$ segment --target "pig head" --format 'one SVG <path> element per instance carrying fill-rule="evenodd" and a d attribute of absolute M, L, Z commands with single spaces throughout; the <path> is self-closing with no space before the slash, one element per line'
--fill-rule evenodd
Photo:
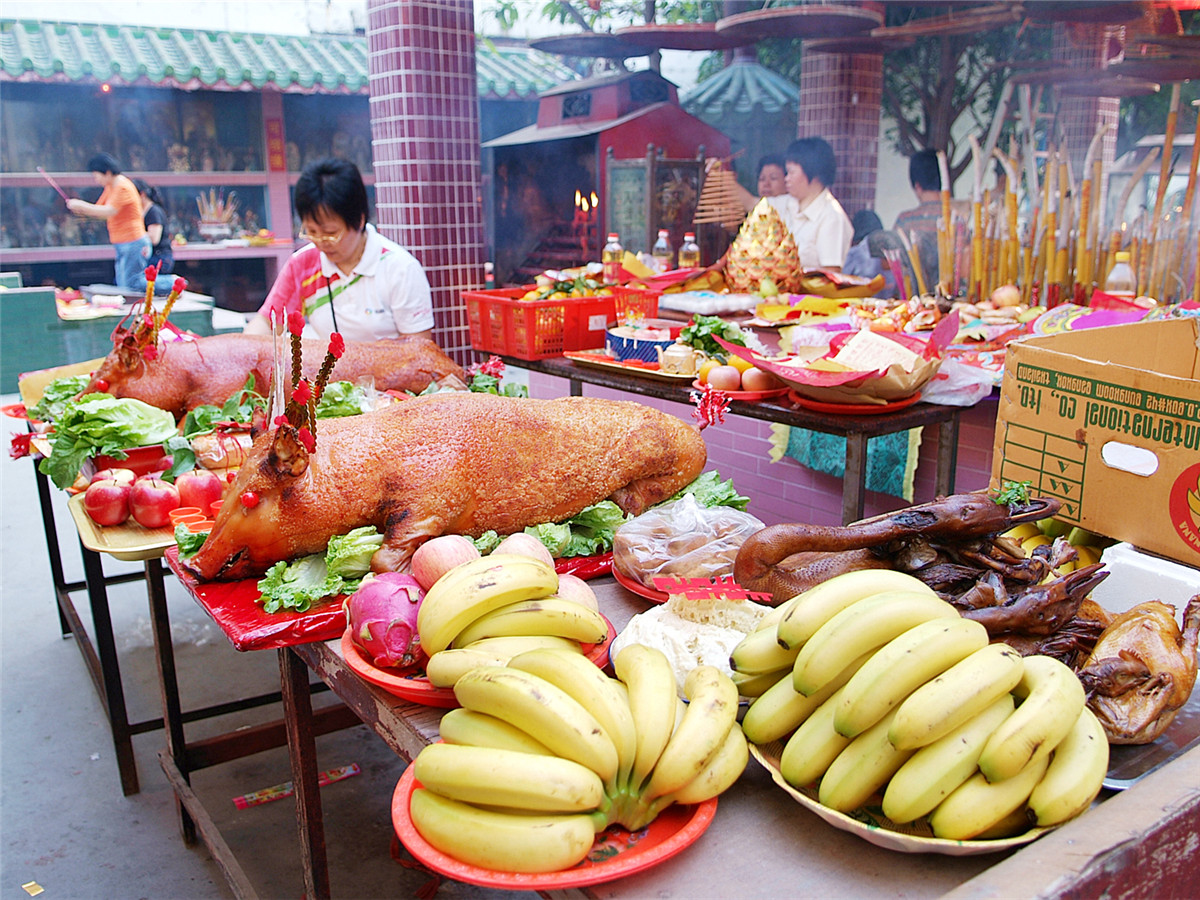
<path fill-rule="evenodd" d="M 168 411 L 181 418 L 194 407 L 205 404 L 221 405 L 254 374 L 256 391 L 267 394 L 273 369 L 273 339 L 268 336 L 237 334 L 217 335 L 194 340 L 161 343 L 152 359 L 145 358 L 132 331 L 114 331 L 114 349 L 104 360 L 82 393 L 102 391 L 119 398 L 131 397 Z M 433 382 L 448 380 L 456 386 L 465 380 L 465 371 L 426 337 L 403 337 L 375 342 L 346 342 L 344 353 L 333 369 L 330 381 L 350 380 L 372 375 L 376 389 L 419 392 Z M 302 371 L 306 378 L 314 379 L 328 349 L 324 341 L 306 340 L 302 342 Z M 290 369 L 290 338 L 280 338 L 279 345 Z"/>
<path fill-rule="evenodd" d="M 259 436 L 229 490 L 208 539 L 186 565 L 203 580 L 233 580 L 259 575 L 277 561 L 325 551 L 329 538 L 369 524 L 384 533 L 384 542 L 371 561 L 374 571 L 406 571 L 414 550 L 426 539 L 448 533 L 478 536 L 490 529 L 506 535 L 536 524 L 563 521 L 600 500 L 612 499 L 626 512 L 634 515 L 674 494 L 700 474 L 706 461 L 706 448 L 697 428 L 675 417 L 635 402 L 576 397 L 548 400 L 506 398 L 488 394 L 450 392 L 409 400 L 365 415 L 320 421 L 314 452 L 307 452 L 290 426 L 275 427 Z"/>

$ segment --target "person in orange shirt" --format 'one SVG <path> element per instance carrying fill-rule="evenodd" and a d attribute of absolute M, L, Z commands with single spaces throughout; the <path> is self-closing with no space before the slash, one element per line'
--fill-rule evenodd
<path fill-rule="evenodd" d="M 145 268 L 150 257 L 152 248 L 144 223 L 141 202 L 137 189 L 132 181 L 121 173 L 120 165 L 114 157 L 106 153 L 98 153 L 88 161 L 88 169 L 92 172 L 94 181 L 103 186 L 103 192 L 95 204 L 74 197 L 66 202 L 68 209 L 76 215 L 106 220 L 110 240 L 115 250 L 115 284 L 123 290 L 140 292 L 146 289 Z"/>

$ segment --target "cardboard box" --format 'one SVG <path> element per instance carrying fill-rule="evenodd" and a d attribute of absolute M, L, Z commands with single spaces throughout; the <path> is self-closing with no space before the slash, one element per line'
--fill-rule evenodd
<path fill-rule="evenodd" d="M 1184 318 L 1080 330 L 1018 340 L 1008 345 L 994 444 L 991 486 L 994 491 L 1005 481 L 1030 481 L 1034 493 L 1062 500 L 1058 518 L 1195 567 L 1200 562 L 1200 319 Z"/>

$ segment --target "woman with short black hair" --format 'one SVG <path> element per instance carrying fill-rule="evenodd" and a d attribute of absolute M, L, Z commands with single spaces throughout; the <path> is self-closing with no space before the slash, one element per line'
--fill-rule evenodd
<path fill-rule="evenodd" d="M 103 190 L 97 202 L 93 204 L 78 198 L 71 198 L 66 203 L 68 209 L 76 215 L 104 220 L 115 252 L 115 283 L 118 288 L 132 292 L 144 291 L 146 284 L 144 270 L 151 253 L 151 246 L 144 224 L 141 204 L 136 187 L 130 179 L 121 173 L 120 165 L 114 157 L 107 153 L 97 153 L 88 161 L 87 166 L 97 184 L 102 185 Z"/>
<path fill-rule="evenodd" d="M 146 266 L 156 266 L 160 276 L 172 273 L 174 268 L 174 262 L 171 238 L 166 229 L 167 219 L 163 200 L 157 189 L 141 179 L 134 179 L 141 203 L 145 228 L 152 245 L 152 252 Z M 170 290 L 169 280 L 160 278 L 156 283 L 156 293 L 166 293 Z"/>
<path fill-rule="evenodd" d="M 434 324 L 430 286 L 419 263 L 410 253 L 378 233 L 368 221 L 369 208 L 366 190 L 357 166 L 345 160 L 329 157 L 305 167 L 295 187 L 293 205 L 309 243 L 291 256 L 277 278 L 259 312 L 246 324 L 246 333 L 270 334 L 272 318 L 280 328 L 290 313 L 302 312 L 313 332 L 324 338 L 335 330 L 351 341 L 371 341 L 408 335 L 430 336 Z"/>

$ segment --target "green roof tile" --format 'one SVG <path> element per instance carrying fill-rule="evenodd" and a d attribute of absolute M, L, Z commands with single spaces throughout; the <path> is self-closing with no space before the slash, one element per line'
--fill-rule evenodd
<path fill-rule="evenodd" d="M 234 90 L 271 85 L 285 92 L 367 94 L 369 82 L 366 37 L 355 35 L 290 36 L 7 19 L 0 19 L 0 81 L 108 81 L 112 83 Z M 481 99 L 534 98 L 538 93 L 579 77 L 556 58 L 518 43 L 481 39 L 477 43 L 477 81 Z"/>

